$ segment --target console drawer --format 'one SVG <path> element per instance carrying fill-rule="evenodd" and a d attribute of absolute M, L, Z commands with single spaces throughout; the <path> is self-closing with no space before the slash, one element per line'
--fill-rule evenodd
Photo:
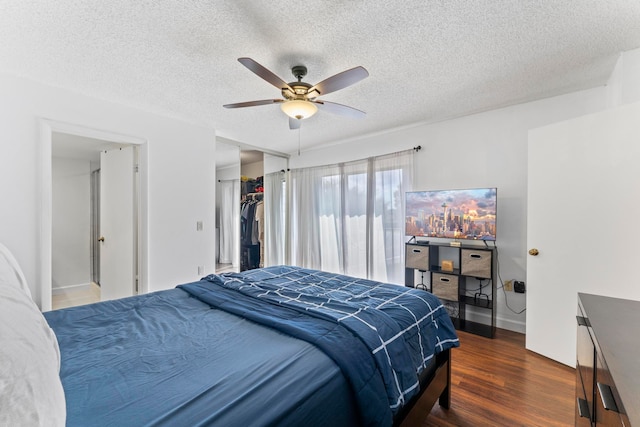
<path fill-rule="evenodd" d="M 406 267 L 426 271 L 430 270 L 429 263 L 429 246 L 406 244 Z"/>
<path fill-rule="evenodd" d="M 482 278 L 491 278 L 492 262 L 492 252 L 488 250 L 465 249 L 461 249 L 460 258 L 461 274 L 467 276 L 472 276 Z"/>
<path fill-rule="evenodd" d="M 459 296 L 458 292 L 459 276 L 437 273 L 433 273 L 431 279 L 431 285 L 432 293 L 441 299 L 451 301 L 459 301 Z"/>

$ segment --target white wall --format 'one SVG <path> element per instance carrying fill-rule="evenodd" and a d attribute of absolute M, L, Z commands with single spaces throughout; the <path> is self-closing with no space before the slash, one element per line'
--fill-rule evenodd
<path fill-rule="evenodd" d="M 272 155 L 265 153 L 264 156 L 264 175 L 288 169 L 288 158 L 277 156 Z"/>
<path fill-rule="evenodd" d="M 352 140 L 342 144 L 306 151 L 299 156 L 293 155 L 290 160 L 290 168 L 296 168 L 335 163 L 407 149 L 420 145 L 422 149 L 415 156 L 415 169 L 414 190 L 486 187 L 498 187 L 498 197 L 497 245 L 499 252 L 499 270 L 501 279 L 526 280 L 527 142 L 529 129 L 579 116 L 603 109 L 606 103 L 606 91 L 604 87 L 593 89 L 491 111 L 433 124 L 424 124 Z M 498 291 L 497 322 L 499 327 L 525 333 L 525 313 L 516 314 L 509 309 L 505 303 L 504 293 Z M 519 311 L 526 306 L 526 295 L 507 292 L 508 304 L 515 311 Z"/>
<path fill-rule="evenodd" d="M 640 101 L 640 49 L 633 50 L 621 53 L 614 70 L 607 85 L 607 105 L 609 108 Z"/>
<path fill-rule="evenodd" d="M 264 164 L 263 160 L 258 162 L 249 163 L 241 165 L 241 175 L 246 176 L 253 179 L 264 176 Z"/>
<path fill-rule="evenodd" d="M 42 212 L 40 187 L 41 173 L 39 162 L 42 151 L 39 119 L 43 118 L 126 135 L 145 140 L 141 156 L 141 191 L 147 196 L 142 201 L 142 214 L 147 223 L 143 233 L 143 287 L 151 291 L 173 287 L 177 284 L 198 279 L 197 265 L 205 265 L 205 271 L 213 270 L 215 260 L 215 132 L 211 129 L 89 97 L 73 92 L 6 75 L 0 73 L 0 184 L 0 240 L 12 250 L 23 269 L 37 304 L 41 302 L 39 267 L 40 212 Z M 203 220 L 205 230 L 196 232 L 196 223 Z"/>
<path fill-rule="evenodd" d="M 87 284 L 91 282 L 90 255 L 90 182 L 91 166 L 89 160 L 84 160 L 54 157 L 52 161 L 52 230 L 52 288 L 56 288 Z"/>

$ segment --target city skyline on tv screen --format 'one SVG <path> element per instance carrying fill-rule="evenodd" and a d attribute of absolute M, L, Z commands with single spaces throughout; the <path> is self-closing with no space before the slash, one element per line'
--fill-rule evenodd
<path fill-rule="evenodd" d="M 424 191 L 406 192 L 406 216 L 405 220 L 406 230 L 405 234 L 409 236 L 483 240 L 496 240 L 497 188 L 479 188 L 475 189 Z"/>

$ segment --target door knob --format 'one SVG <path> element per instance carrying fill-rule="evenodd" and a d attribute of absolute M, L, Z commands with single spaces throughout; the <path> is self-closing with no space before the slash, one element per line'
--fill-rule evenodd
<path fill-rule="evenodd" d="M 534 248 L 533 248 L 528 251 L 529 255 L 533 256 L 537 256 L 539 253 L 538 249 Z"/>
<path fill-rule="evenodd" d="M 98 241 L 103 242 L 105 241 L 105 239 L 102 235 L 101 237 L 99 237 Z"/>

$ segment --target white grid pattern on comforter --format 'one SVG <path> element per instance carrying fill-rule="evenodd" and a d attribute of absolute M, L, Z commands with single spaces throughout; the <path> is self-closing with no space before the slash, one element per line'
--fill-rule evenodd
<path fill-rule="evenodd" d="M 421 290 L 342 275 L 290 266 L 276 266 L 236 273 L 228 273 L 217 276 L 213 275 L 207 279 L 252 297 L 299 310 L 340 323 L 362 339 L 370 350 L 383 377 L 393 414 L 419 390 L 418 375 L 435 355 L 445 349 L 458 346 L 459 342 L 448 314 L 440 301 L 433 295 Z"/>

